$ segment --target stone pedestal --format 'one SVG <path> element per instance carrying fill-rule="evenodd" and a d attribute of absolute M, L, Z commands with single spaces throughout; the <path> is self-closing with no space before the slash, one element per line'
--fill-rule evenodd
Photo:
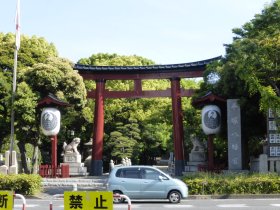
<path fill-rule="evenodd" d="M 200 152 L 192 151 L 189 155 L 189 161 L 192 162 L 204 162 L 206 160 L 206 156 L 204 152 Z"/>
<path fill-rule="evenodd" d="M 11 157 L 10 156 L 10 151 L 6 151 L 5 154 L 5 161 L 4 165 L 0 166 L 0 173 L 3 174 L 18 174 L 18 170 L 17 155 L 16 151 L 12 151 Z M 10 161 L 11 162 L 11 166 L 10 163 Z M 9 160 L 11 159 L 11 161 Z M 3 160 L 2 161 L 3 163 Z"/>
<path fill-rule="evenodd" d="M 199 166 L 202 165 L 207 165 L 206 158 L 206 156 L 204 152 L 192 151 L 189 155 L 189 162 L 187 162 L 187 167 L 186 165 L 185 171 L 192 172 L 198 171 Z"/>
<path fill-rule="evenodd" d="M 81 163 L 81 155 L 79 154 L 65 154 L 63 158 L 63 162 L 66 163 Z"/>
<path fill-rule="evenodd" d="M 200 165 L 205 165 L 207 164 L 206 159 L 205 149 L 204 146 L 200 140 L 194 135 L 193 136 L 192 134 L 191 139 L 193 146 L 193 148 L 189 154 L 189 162 L 187 162 L 187 166 L 185 167 L 185 171 L 188 172 L 193 172 L 198 171 Z"/>
<path fill-rule="evenodd" d="M 72 176 L 83 176 L 87 175 L 87 169 L 84 165 L 84 163 L 81 163 L 81 156 L 80 154 L 76 154 L 70 153 L 72 154 L 65 154 L 63 158 L 63 163 L 60 164 L 60 166 L 65 164 L 69 165 L 69 175 Z"/>
<path fill-rule="evenodd" d="M 4 165 L 0 166 L 0 173 L 3 174 L 7 175 L 8 173 L 8 168 L 9 170 L 8 166 Z"/>

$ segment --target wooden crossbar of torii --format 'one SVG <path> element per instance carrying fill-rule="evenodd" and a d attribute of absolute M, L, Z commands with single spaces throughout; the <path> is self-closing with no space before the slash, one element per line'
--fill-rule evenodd
<path fill-rule="evenodd" d="M 162 65 L 140 66 L 95 66 L 76 64 L 74 67 L 85 80 L 94 80 L 96 83 L 96 89 L 88 92 L 88 97 L 95 99 L 94 122 L 93 133 L 92 158 L 90 174 L 94 176 L 102 175 L 103 161 L 102 163 L 103 149 L 104 125 L 104 100 L 107 98 L 140 98 L 163 97 L 172 97 L 172 112 L 174 145 L 175 167 L 175 175 L 180 176 L 184 170 L 185 161 L 184 158 L 183 123 L 182 107 L 181 102 L 181 97 L 189 97 L 193 95 L 194 90 L 185 90 L 180 87 L 180 80 L 183 78 L 197 78 L 203 76 L 203 72 L 208 64 L 221 59 L 221 56 L 210 59 L 196 62 L 178 64 Z M 147 80 L 149 79 L 169 79 L 171 83 L 171 88 L 164 90 L 142 90 L 142 80 Z M 133 80 L 134 84 L 133 90 L 127 91 L 114 91 L 105 89 L 105 84 L 107 80 Z"/>

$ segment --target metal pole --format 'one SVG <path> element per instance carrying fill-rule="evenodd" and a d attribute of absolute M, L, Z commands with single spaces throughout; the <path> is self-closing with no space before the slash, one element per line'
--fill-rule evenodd
<path fill-rule="evenodd" d="M 26 200 L 24 196 L 20 194 L 14 194 L 14 197 L 19 198 L 21 199 L 23 203 L 22 210 L 26 210 Z"/>
<path fill-rule="evenodd" d="M 9 165 L 11 165 L 11 161 L 12 152 L 14 149 L 14 117 L 14 103 L 16 91 L 16 87 L 17 69 L 17 57 L 18 51 L 16 47 L 14 54 L 14 62 L 13 77 L 12 94 L 11 111 L 11 133 L 10 150 L 10 161 Z"/>
<path fill-rule="evenodd" d="M 14 148 L 14 102 L 16 90 L 16 86 L 17 70 L 17 63 L 18 51 L 20 47 L 20 0 L 17 0 L 16 12 L 15 21 L 16 26 L 15 43 L 14 60 L 13 79 L 12 91 L 11 118 L 11 135 L 10 148 L 10 152 L 9 165 L 11 165 L 12 157 L 12 152 Z"/>
<path fill-rule="evenodd" d="M 64 198 L 64 194 L 56 194 L 54 195 L 53 195 L 50 201 L 49 205 L 49 209 L 52 210 L 53 210 L 53 200 L 57 198 Z"/>

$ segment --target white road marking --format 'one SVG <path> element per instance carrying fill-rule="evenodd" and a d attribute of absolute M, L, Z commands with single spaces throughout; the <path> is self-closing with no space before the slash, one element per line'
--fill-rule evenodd
<path fill-rule="evenodd" d="M 175 209 L 180 208 L 192 208 L 195 206 L 191 205 L 183 205 L 169 204 L 170 205 L 165 205 L 162 207 L 167 208 L 168 208 L 172 207 L 173 209 L 177 208 Z"/>
<path fill-rule="evenodd" d="M 270 204 L 271 206 L 280 207 L 280 204 Z"/>
<path fill-rule="evenodd" d="M 118 205 L 113 205 L 113 209 L 127 209 L 128 207 L 128 205 L 126 204 L 116 204 Z M 137 205 L 131 204 L 131 208 L 133 209 L 136 208 L 140 208 L 140 205 Z"/>
<path fill-rule="evenodd" d="M 224 208 L 238 208 L 249 207 L 245 204 L 219 204 L 221 205 L 217 205 L 217 207 Z"/>
<path fill-rule="evenodd" d="M 40 205 L 32 204 L 28 204 L 24 206 L 26 207 L 30 207 L 31 208 L 39 206 Z M 23 206 L 22 204 L 15 204 L 14 206 L 15 208 L 19 208 Z"/>

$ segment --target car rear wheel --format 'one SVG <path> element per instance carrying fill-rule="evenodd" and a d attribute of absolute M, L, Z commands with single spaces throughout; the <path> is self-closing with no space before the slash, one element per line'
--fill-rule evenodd
<path fill-rule="evenodd" d="M 124 202 L 124 198 L 118 197 L 113 196 L 115 197 L 113 199 L 113 203 L 118 204 L 119 203 L 123 203 Z M 124 194 L 120 191 L 113 191 L 113 193 L 114 195 L 116 194 Z"/>
<path fill-rule="evenodd" d="M 181 197 L 181 193 L 175 190 L 174 190 L 172 191 L 168 194 L 168 198 L 171 203 L 180 203 L 182 195 Z"/>

